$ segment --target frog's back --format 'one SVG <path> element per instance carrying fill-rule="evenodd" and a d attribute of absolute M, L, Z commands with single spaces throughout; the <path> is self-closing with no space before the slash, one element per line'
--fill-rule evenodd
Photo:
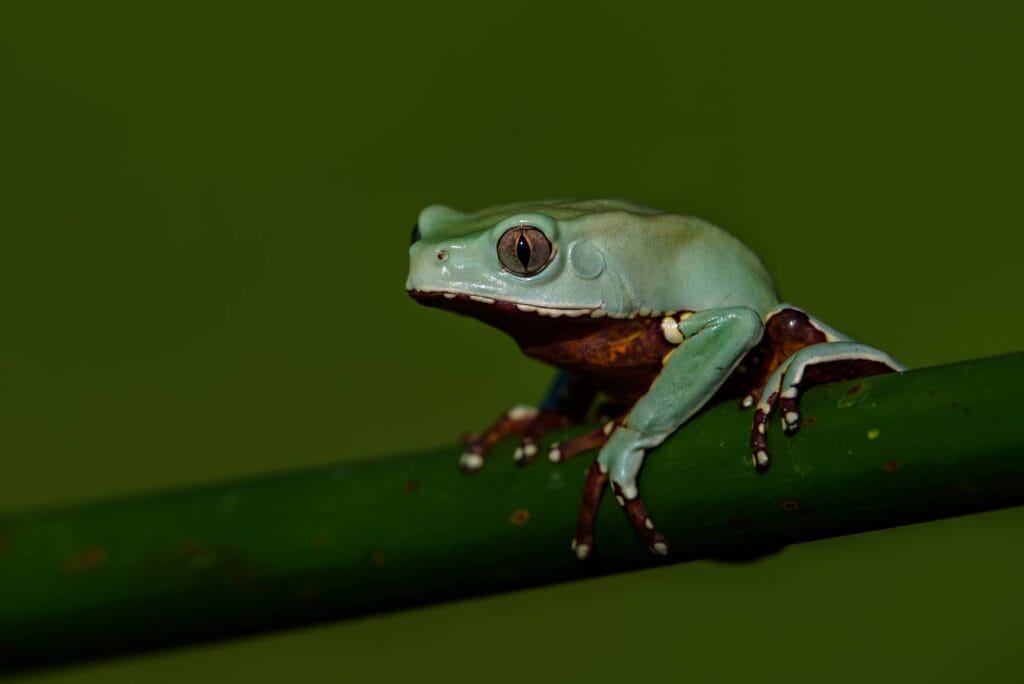
<path fill-rule="evenodd" d="M 435 205 L 427 208 L 419 219 L 422 226 L 429 224 L 432 234 L 448 236 L 463 235 L 488 228 L 513 215 L 538 213 L 546 215 L 560 222 L 576 221 L 613 213 L 638 216 L 664 215 L 664 212 L 619 199 L 553 199 L 527 201 L 490 206 L 473 212 L 462 212 L 443 205 Z"/>
<path fill-rule="evenodd" d="M 588 210 L 564 221 L 567 234 L 594 241 L 601 246 L 610 270 L 618 274 L 631 302 L 650 309 L 663 311 L 686 310 L 694 311 L 727 306 L 749 306 L 763 315 L 777 306 L 780 301 L 770 275 L 758 257 L 745 245 L 729 233 L 701 219 L 658 211 L 620 200 L 600 200 L 584 205 Z"/>

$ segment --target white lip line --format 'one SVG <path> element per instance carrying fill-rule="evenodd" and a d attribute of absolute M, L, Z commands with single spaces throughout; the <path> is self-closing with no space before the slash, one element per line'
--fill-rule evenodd
<path fill-rule="evenodd" d="M 539 304 L 529 304 L 479 295 L 473 295 L 463 292 L 452 292 L 448 290 L 425 290 L 421 288 L 412 288 L 410 292 L 422 292 L 433 295 L 438 294 L 443 295 L 445 299 L 453 299 L 458 296 L 466 297 L 475 302 L 486 304 L 493 304 L 500 302 L 513 305 L 521 311 L 546 316 L 557 317 L 563 315 L 573 318 L 587 314 L 594 318 L 599 318 L 606 315 L 615 318 L 626 318 L 630 315 L 617 313 L 610 313 L 602 306 L 571 307 L 545 306 Z"/>
<path fill-rule="evenodd" d="M 542 306 L 497 299 L 480 295 L 473 295 L 466 293 L 435 289 L 410 288 L 409 291 L 443 295 L 447 299 L 453 299 L 457 296 L 463 296 L 477 302 L 491 304 L 499 302 L 516 306 L 518 310 L 543 316 L 557 317 L 564 315 L 570 317 L 578 317 L 588 313 L 591 318 L 598 318 L 606 316 L 610 318 L 626 319 L 638 317 L 657 316 L 662 313 L 644 308 L 628 313 L 609 312 L 603 305 L 596 307 L 581 307 L 575 308 Z"/>
<path fill-rule="evenodd" d="M 522 303 L 509 300 L 505 300 L 479 295 L 470 294 L 463 292 L 455 292 L 444 290 L 436 290 L 417 288 L 412 288 L 408 291 L 435 294 L 441 294 L 449 298 L 448 295 L 469 297 L 471 300 L 483 303 L 493 303 L 500 302 L 517 306 L 518 307 L 526 307 L 536 309 L 543 309 L 557 311 L 589 311 L 605 310 L 601 306 L 593 307 L 554 307 L 545 305 Z"/>

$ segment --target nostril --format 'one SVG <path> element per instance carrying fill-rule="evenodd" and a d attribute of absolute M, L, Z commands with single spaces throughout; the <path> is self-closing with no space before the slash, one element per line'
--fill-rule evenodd
<path fill-rule="evenodd" d="M 443 262 L 447 260 L 448 256 L 448 251 L 443 249 L 437 251 L 436 257 L 438 261 Z"/>

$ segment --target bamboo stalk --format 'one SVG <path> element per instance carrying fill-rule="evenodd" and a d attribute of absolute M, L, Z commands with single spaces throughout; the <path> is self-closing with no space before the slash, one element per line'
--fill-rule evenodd
<path fill-rule="evenodd" d="M 0 667 L 20 668 L 344 617 L 656 565 L 611 498 L 606 495 L 598 519 L 598 559 L 580 564 L 568 550 L 588 457 L 555 466 L 543 460 L 521 470 L 511 463 L 510 445 L 498 450 L 476 477 L 457 472 L 457 446 L 411 454 L 16 516 L 0 521 Z M 691 422 L 649 457 L 640 485 L 653 517 L 674 542 L 674 560 L 716 556 L 743 557 L 789 543 L 1024 503 L 1024 424 L 1015 405 L 1019 382 L 1024 375 L 1024 353 L 1017 354 L 815 388 L 803 400 L 804 427 L 791 438 L 774 425 L 769 435 L 775 457 L 771 472 L 759 476 L 750 465 L 747 445 L 750 416 L 730 404 L 715 406 Z"/>

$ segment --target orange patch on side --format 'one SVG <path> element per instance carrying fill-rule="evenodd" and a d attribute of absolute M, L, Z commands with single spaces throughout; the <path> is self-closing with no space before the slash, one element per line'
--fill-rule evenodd
<path fill-rule="evenodd" d="M 630 351 L 633 342 L 644 334 L 643 329 L 630 334 L 623 338 L 609 343 L 607 352 L 613 360 L 628 355 Z"/>
<path fill-rule="evenodd" d="M 520 331 L 510 331 L 526 355 L 545 363 L 578 373 L 586 384 L 605 393 L 618 404 L 631 405 L 647 390 L 662 368 L 662 360 L 666 353 L 677 347 L 665 340 L 661 324 L 662 317 L 641 317 L 630 319 L 574 319 L 557 326 L 549 325 L 549 329 L 538 330 L 533 328 Z"/>

